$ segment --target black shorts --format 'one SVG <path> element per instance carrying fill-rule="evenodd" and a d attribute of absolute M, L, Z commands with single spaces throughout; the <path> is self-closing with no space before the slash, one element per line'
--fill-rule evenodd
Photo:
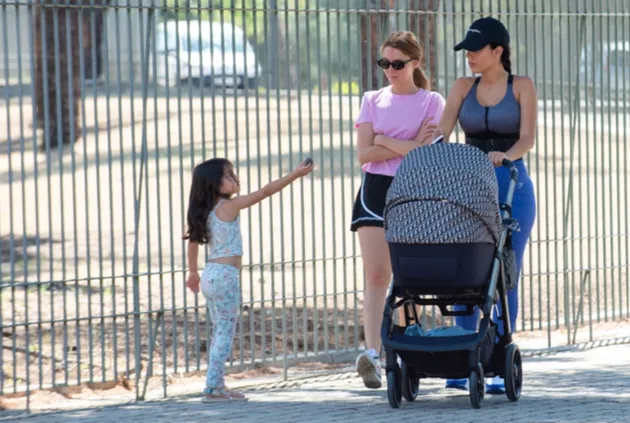
<path fill-rule="evenodd" d="M 366 172 L 361 186 L 358 191 L 353 209 L 351 226 L 350 230 L 354 232 L 360 227 L 367 226 L 383 227 L 383 214 L 387 192 L 392 182 L 393 177 L 384 175 L 374 174 Z"/>

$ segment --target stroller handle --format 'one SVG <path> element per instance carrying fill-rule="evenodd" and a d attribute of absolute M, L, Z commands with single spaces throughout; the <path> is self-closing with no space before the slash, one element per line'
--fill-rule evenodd
<path fill-rule="evenodd" d="M 503 159 L 502 164 L 503 167 L 509 168 L 510 172 L 510 178 L 515 182 L 517 181 L 518 177 L 518 170 L 512 161 L 508 159 Z"/>

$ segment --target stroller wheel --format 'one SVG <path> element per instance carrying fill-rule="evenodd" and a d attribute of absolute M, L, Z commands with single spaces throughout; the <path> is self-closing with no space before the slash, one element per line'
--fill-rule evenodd
<path fill-rule="evenodd" d="M 472 407 L 476 409 L 480 409 L 483 403 L 485 392 L 485 384 L 484 371 L 481 363 L 478 363 L 475 369 L 471 372 L 469 379 L 469 397 Z"/>
<path fill-rule="evenodd" d="M 405 362 L 403 362 L 401 367 L 402 389 L 402 396 L 409 402 L 413 402 L 417 397 L 419 390 L 419 378 L 413 376 Z"/>
<path fill-rule="evenodd" d="M 521 395 L 522 381 L 522 362 L 520 350 L 516 344 L 510 344 L 506 349 L 505 372 L 505 391 L 509 400 L 514 402 L 519 400 Z"/>
<path fill-rule="evenodd" d="M 389 403 L 392 408 L 399 408 L 402 401 L 402 380 L 400 367 L 396 365 L 395 369 L 387 372 L 387 390 Z"/>

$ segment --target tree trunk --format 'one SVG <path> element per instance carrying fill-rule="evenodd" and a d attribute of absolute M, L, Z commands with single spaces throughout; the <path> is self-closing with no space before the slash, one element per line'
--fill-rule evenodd
<path fill-rule="evenodd" d="M 81 136 L 79 123 L 80 121 L 81 83 L 80 79 L 81 53 L 79 36 L 83 36 L 83 48 L 89 48 L 91 40 L 89 12 L 81 8 L 65 7 L 54 0 L 41 0 L 38 6 L 34 6 L 35 62 L 35 91 L 38 126 L 45 129 L 40 147 L 44 149 L 48 140 L 52 148 L 75 141 Z M 81 4 L 82 0 L 72 0 L 71 5 Z M 82 19 L 82 28 L 78 25 Z"/>
<path fill-rule="evenodd" d="M 424 68 L 427 72 L 430 79 L 432 89 L 436 90 L 440 87 L 437 86 L 437 51 L 436 15 L 433 13 L 429 14 L 410 14 L 409 25 L 410 30 L 414 32 L 424 46 Z M 410 6 L 411 10 L 434 12 L 438 12 L 440 5 L 440 0 L 410 0 Z"/>
<path fill-rule="evenodd" d="M 361 38 L 362 78 L 361 83 L 362 93 L 377 88 L 379 84 L 379 69 L 375 62 L 378 58 L 380 45 L 384 39 L 383 29 L 387 27 L 388 13 L 364 13 L 360 16 Z M 387 10 L 387 0 L 368 0 L 366 7 L 367 9 L 378 10 Z M 379 32 L 379 25 L 381 30 Z"/>

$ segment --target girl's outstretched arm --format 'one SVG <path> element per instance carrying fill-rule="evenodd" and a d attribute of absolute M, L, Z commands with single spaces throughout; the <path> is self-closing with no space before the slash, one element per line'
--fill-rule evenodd
<path fill-rule="evenodd" d="M 271 182 L 259 190 L 249 194 L 238 196 L 230 200 L 222 202 L 216 210 L 217 216 L 220 220 L 227 221 L 231 221 L 235 220 L 241 210 L 248 208 L 258 203 L 268 197 L 280 191 L 297 179 L 306 175 L 312 171 L 314 167 L 312 161 L 307 160 L 302 163 L 294 170 L 281 178 Z"/>

